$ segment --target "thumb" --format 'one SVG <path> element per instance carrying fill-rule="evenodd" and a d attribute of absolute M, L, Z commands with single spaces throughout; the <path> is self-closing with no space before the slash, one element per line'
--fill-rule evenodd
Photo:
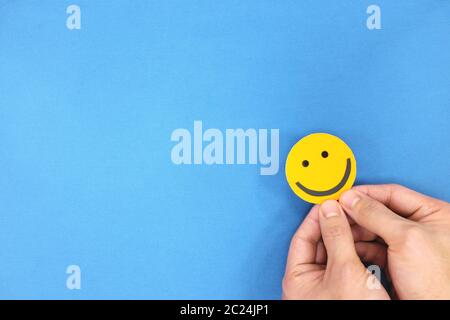
<path fill-rule="evenodd" d="M 350 226 L 346 216 L 343 210 L 337 201 L 333 200 L 327 200 L 319 208 L 320 213 L 319 221 L 322 237 L 327 253 L 328 260 L 327 263 L 328 266 L 350 261 L 359 261 L 356 251 Z"/>
<path fill-rule="evenodd" d="M 414 223 L 398 215 L 389 209 L 379 201 L 375 200 L 360 192 L 355 190 L 349 190 L 342 194 L 340 198 L 340 202 L 347 213 L 356 223 L 381 237 L 388 245 L 398 240 L 402 233 L 401 231 L 407 226 Z"/>

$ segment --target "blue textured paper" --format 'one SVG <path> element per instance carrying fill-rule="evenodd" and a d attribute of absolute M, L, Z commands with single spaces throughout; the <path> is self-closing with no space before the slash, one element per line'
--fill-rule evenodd
<path fill-rule="evenodd" d="M 293 233 L 310 207 L 291 192 L 284 178 L 284 160 L 291 146 L 304 135 L 318 130 L 338 135 L 352 147 L 358 163 L 357 183 L 399 183 L 449 201 L 450 114 L 450 2 L 440 0 L 418 1 L 263 1 L 251 0 L 77 1 L 0 1 L 0 298 L 279 298 L 288 244 Z M 171 160 L 171 132 L 179 127 L 193 130 L 193 120 L 202 120 L 204 128 L 255 128 L 280 129 L 280 169 L 277 175 L 261 176 L 257 165 L 175 166 Z M 73 263 L 82 269 L 82 290 L 66 289 L 66 268 Z M 366 7 L 374 3 L 381 7 L 382 30 L 368 30 Z M 81 30 L 68 30 L 66 7 L 74 3 L 81 8 Z"/>

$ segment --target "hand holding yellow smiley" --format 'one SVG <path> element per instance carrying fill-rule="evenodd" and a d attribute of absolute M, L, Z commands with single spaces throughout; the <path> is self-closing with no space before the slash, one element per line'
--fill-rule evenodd
<path fill-rule="evenodd" d="M 356 161 L 352 151 L 342 140 L 335 136 L 325 133 L 315 133 L 304 137 L 295 144 L 290 151 L 287 158 L 285 170 L 288 183 L 291 188 L 297 196 L 310 203 L 319 204 L 329 199 L 339 199 L 340 194 L 352 187 L 356 177 Z"/>

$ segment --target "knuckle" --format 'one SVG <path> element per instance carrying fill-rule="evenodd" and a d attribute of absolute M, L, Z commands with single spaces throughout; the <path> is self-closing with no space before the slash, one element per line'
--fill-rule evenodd
<path fill-rule="evenodd" d="M 391 184 L 387 184 L 387 187 L 391 188 L 391 190 L 395 190 L 399 189 L 404 188 L 402 185 L 394 183 L 389 183 Z"/>
<path fill-rule="evenodd" d="M 369 215 L 375 212 L 379 209 L 379 206 L 377 202 L 376 201 L 365 198 L 357 202 L 355 206 L 356 211 L 360 213 L 365 215 Z"/>
<path fill-rule="evenodd" d="M 427 216 L 435 213 L 441 210 L 442 208 L 442 203 L 433 199 L 428 200 L 430 201 L 425 201 L 422 206 L 422 210 L 425 216 Z"/>
<path fill-rule="evenodd" d="M 290 247 L 292 248 L 296 248 L 300 245 L 301 239 L 301 237 L 297 234 L 295 234 L 292 238 L 290 243 Z"/>
<path fill-rule="evenodd" d="M 302 248 L 305 243 L 310 242 L 301 235 L 300 234 L 296 234 L 291 240 L 291 242 L 290 247 L 294 250 L 298 250 Z"/>

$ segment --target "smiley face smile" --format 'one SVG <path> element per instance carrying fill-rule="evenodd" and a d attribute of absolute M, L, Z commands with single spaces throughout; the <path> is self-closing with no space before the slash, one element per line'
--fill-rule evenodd
<path fill-rule="evenodd" d="M 341 180 L 336 186 L 330 189 L 323 191 L 319 191 L 310 189 L 301 184 L 298 180 L 296 184 L 301 190 L 310 195 L 315 196 L 328 196 L 333 194 L 337 192 L 343 188 L 347 181 L 350 176 L 351 170 L 351 162 L 350 158 L 347 158 L 346 163 L 346 167 L 345 172 L 342 179 Z"/>

